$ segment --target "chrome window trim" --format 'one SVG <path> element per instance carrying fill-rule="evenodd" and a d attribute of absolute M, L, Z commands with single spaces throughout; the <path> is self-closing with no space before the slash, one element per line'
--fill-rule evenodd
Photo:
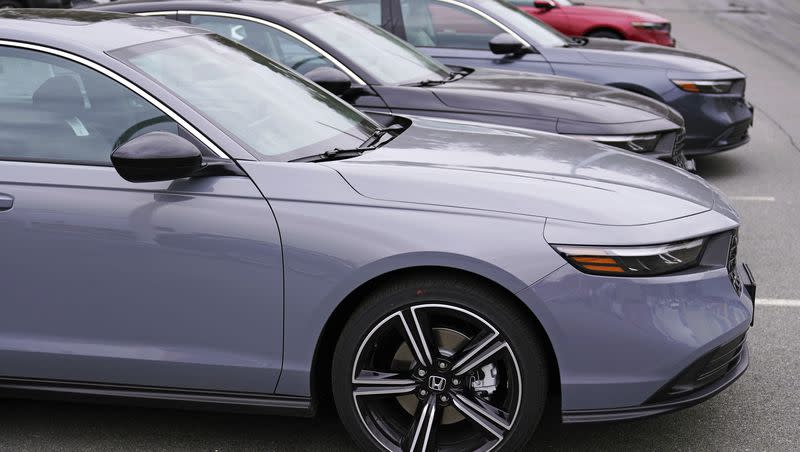
<path fill-rule="evenodd" d="M 515 32 L 486 13 L 476 8 L 454 0 L 432 0 L 435 1 L 451 4 L 451 5 L 465 9 L 474 13 L 482 17 L 512 36 L 527 48 L 532 49 L 533 47 Z"/>
<path fill-rule="evenodd" d="M 478 9 L 468 5 L 452 0 L 431 0 L 453 5 L 470 11 L 487 20 L 516 39 L 526 47 L 532 49 L 533 47 L 515 32 L 489 15 Z M 339 3 L 347 0 L 320 0 L 316 3 L 321 4 Z"/>
<path fill-rule="evenodd" d="M 0 40 L 0 47 L 10 47 L 21 48 L 45 53 L 57 56 L 74 62 L 94 70 L 108 77 L 132 91 L 143 98 L 148 102 L 177 123 L 184 128 L 219 157 L 221 158 L 230 159 L 220 148 L 193 126 L 160 101 L 130 81 L 120 75 L 101 65 L 80 56 L 65 51 L 52 48 L 45 46 L 6 40 Z"/>
<path fill-rule="evenodd" d="M 208 11 L 184 10 L 179 10 L 177 15 L 198 15 L 224 17 L 248 21 L 256 23 L 270 27 L 290 36 L 295 39 L 301 42 L 320 54 L 350 77 L 357 85 L 366 86 L 367 83 L 347 67 L 324 50 L 312 42 L 295 32 L 283 26 L 270 22 L 266 20 L 239 14 Z M 153 15 L 156 13 L 148 13 Z"/>
<path fill-rule="evenodd" d="M 149 12 L 135 13 L 136 15 L 143 16 L 164 16 L 172 14 L 177 14 L 177 10 L 174 10 L 170 11 L 159 11 Z"/>

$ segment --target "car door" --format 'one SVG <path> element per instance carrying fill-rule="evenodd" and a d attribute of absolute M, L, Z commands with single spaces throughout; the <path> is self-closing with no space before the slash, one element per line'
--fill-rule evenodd
<path fill-rule="evenodd" d="M 489 45 L 490 40 L 498 34 L 512 32 L 478 10 L 452 0 L 399 0 L 402 16 L 402 27 L 395 32 L 427 54 L 448 65 L 530 71 L 552 73 L 549 62 L 540 54 L 535 52 L 526 54 L 522 57 L 497 55 L 491 52 Z"/>
<path fill-rule="evenodd" d="M 273 393 L 281 369 L 283 326 L 283 285 L 281 248 L 275 217 L 266 201 L 249 178 L 235 175 L 183 179 L 170 182 L 136 183 L 125 182 L 109 163 L 113 148 L 143 133 L 159 130 L 178 134 L 200 145 L 201 138 L 180 125 L 179 117 L 128 88 L 112 72 L 105 75 L 68 56 L 57 56 L 46 50 L 34 50 L 7 43 L 0 47 L 0 249 L 3 257 L 0 272 L 0 375 L 6 379 L 23 378 L 49 382 L 264 393 Z M 226 160 L 223 156 L 204 149 L 208 159 Z"/>
<path fill-rule="evenodd" d="M 320 67 L 329 67 L 341 70 L 350 76 L 355 85 L 364 84 L 353 71 L 312 43 L 299 35 L 287 32 L 285 28 L 261 19 L 251 18 L 244 16 L 234 17 L 230 15 L 203 11 L 180 11 L 178 16 L 179 20 L 187 22 L 238 42 L 280 63 L 301 74 L 305 74 Z M 388 111 L 386 103 L 370 89 L 361 89 L 346 93 L 345 100 L 360 109 L 379 110 Z"/>

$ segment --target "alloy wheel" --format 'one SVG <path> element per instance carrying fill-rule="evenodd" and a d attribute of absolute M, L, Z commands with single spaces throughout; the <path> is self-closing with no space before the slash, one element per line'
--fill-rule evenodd
<path fill-rule="evenodd" d="M 522 398 L 522 378 L 516 356 L 505 337 L 485 319 L 460 307 L 430 303 L 411 306 L 391 314 L 378 323 L 363 340 L 356 355 L 352 373 L 352 395 L 360 420 L 371 436 L 388 451 L 442 451 L 491 450 L 500 444 L 515 424 Z"/>

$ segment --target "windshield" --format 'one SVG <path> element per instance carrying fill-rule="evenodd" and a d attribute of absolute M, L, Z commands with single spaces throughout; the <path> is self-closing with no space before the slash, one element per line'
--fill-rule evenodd
<path fill-rule="evenodd" d="M 142 44 L 111 52 L 114 57 L 120 59 L 171 91 L 194 108 L 258 158 L 266 160 L 289 160 L 299 157 L 320 154 L 335 147 L 351 147 L 361 144 L 378 126 L 368 118 L 342 101 L 283 67 L 244 47 L 215 35 L 196 35 Z"/>
<path fill-rule="evenodd" d="M 530 39 L 532 44 L 536 46 L 551 47 L 562 47 L 570 43 L 569 39 L 556 30 L 536 19 L 529 14 L 502 0 L 495 1 L 481 2 L 480 5 L 487 13 L 506 25 L 516 29 Z"/>
<path fill-rule="evenodd" d="M 441 80 L 447 78 L 450 71 L 444 66 L 418 51 L 414 47 L 377 27 L 372 26 L 358 19 L 338 13 L 316 15 L 297 22 L 298 26 L 313 37 L 345 55 L 381 84 L 390 85 L 404 84 L 429 80 Z"/>

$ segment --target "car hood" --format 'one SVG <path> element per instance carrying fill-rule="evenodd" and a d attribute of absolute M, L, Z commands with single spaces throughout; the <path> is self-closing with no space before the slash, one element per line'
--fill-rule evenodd
<path fill-rule="evenodd" d="M 715 195 L 711 188 L 699 178 L 675 167 L 594 143 L 541 132 L 425 118 L 412 118 L 413 124 L 398 137 L 379 148 L 356 158 L 324 163 L 339 172 L 356 191 L 366 197 L 380 200 L 511 213 L 586 223 L 623 226 L 655 223 L 705 212 L 714 206 Z"/>
<path fill-rule="evenodd" d="M 658 119 L 667 119 L 679 126 L 683 126 L 683 119 L 679 113 L 668 106 L 644 96 L 614 88 L 562 77 L 503 70 L 475 69 L 472 73 L 459 80 L 432 88 L 435 95 L 445 104 L 451 107 L 475 110 L 554 117 L 572 121 L 612 124 L 637 122 Z"/>
<path fill-rule="evenodd" d="M 588 62 L 627 66 L 647 66 L 670 70 L 701 73 L 718 73 L 734 71 L 739 72 L 736 68 L 716 59 L 695 53 L 670 47 L 627 41 L 599 38 L 586 38 L 587 44 L 577 47 L 570 47 L 565 50 L 577 50 Z M 739 76 L 744 77 L 740 72 Z"/>
<path fill-rule="evenodd" d="M 577 6 L 568 7 L 567 13 L 571 16 L 576 15 L 594 17 L 602 17 L 628 18 L 633 20 L 637 20 L 660 23 L 669 22 L 669 20 L 655 14 L 646 12 L 621 8 L 581 5 Z"/>

